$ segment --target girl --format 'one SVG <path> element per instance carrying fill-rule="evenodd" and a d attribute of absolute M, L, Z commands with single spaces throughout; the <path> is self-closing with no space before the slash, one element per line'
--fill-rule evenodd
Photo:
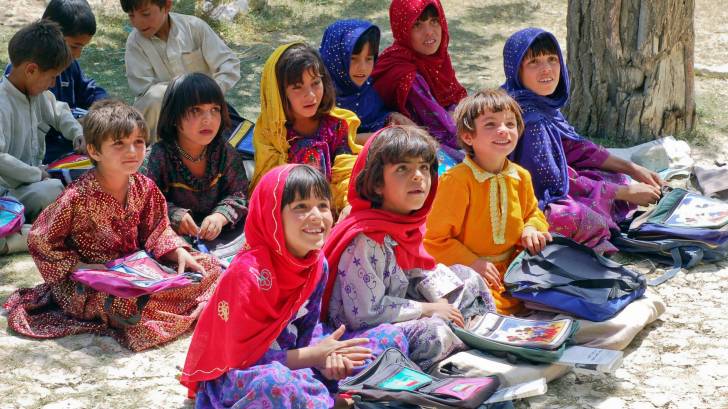
<path fill-rule="evenodd" d="M 420 128 L 395 126 L 385 128 L 370 138 L 356 162 L 349 188 L 349 198 L 352 208 L 350 215 L 336 226 L 324 249 L 327 258 L 337 273 L 330 277 L 324 297 L 324 310 L 333 325 L 346 325 L 352 329 L 368 328 L 383 323 L 394 323 L 401 328 L 409 340 L 410 357 L 424 369 L 465 346 L 451 331 L 447 320 L 463 327 L 472 316 L 495 310 L 488 289 L 482 279 L 468 267 L 457 265 L 451 269 L 435 263 L 422 245 L 424 223 L 435 195 L 437 185 L 436 142 Z"/>
<path fill-rule="evenodd" d="M 451 157 L 459 163 L 465 156 L 458 148 L 455 124 L 451 117 L 451 112 L 459 101 L 466 96 L 466 91 L 457 80 L 448 52 L 449 34 L 444 12 L 439 0 L 393 0 L 389 10 L 391 28 L 394 38 L 394 44 L 385 50 L 380 56 L 373 72 L 374 85 L 384 101 L 386 106 L 402 113 L 419 125 L 425 127 L 440 143 L 441 148 Z"/>
<path fill-rule="evenodd" d="M 533 177 L 535 193 L 553 231 L 572 238 L 601 252 L 610 253 L 618 250 L 608 241 L 612 232 L 619 230 L 617 225 L 635 205 L 644 205 L 659 200 L 662 182 L 657 174 L 635 164 L 610 155 L 607 150 L 581 137 L 561 114 L 560 109 L 567 103 L 570 86 L 568 72 L 556 39 L 552 34 L 536 28 L 529 28 L 517 32 L 508 39 L 503 51 L 506 80 L 502 87 L 519 103 L 524 113 L 525 131 L 511 158 L 530 172 Z M 626 174 L 639 183 L 629 185 Z"/>
<path fill-rule="evenodd" d="M 481 275 L 489 285 L 499 313 L 510 315 L 522 312 L 522 303 L 510 297 L 503 286 L 503 277 L 508 266 L 518 253 L 518 248 L 525 248 L 534 253 L 538 253 L 551 238 L 548 232 L 548 225 L 535 197 L 529 173 L 521 167 L 507 160 L 507 156 L 514 150 L 524 126 L 519 106 L 504 90 L 482 90 L 462 100 L 455 111 L 455 118 L 461 143 L 467 153 L 466 159 L 443 175 L 428 219 L 424 244 L 426 249 L 437 261 L 448 265 L 457 264 L 468 265 Z"/>
<path fill-rule="evenodd" d="M 346 341 L 339 340 L 345 329 L 341 327 L 315 345 L 311 340 L 319 318 L 321 298 L 329 269 L 320 250 L 333 222 L 329 201 L 330 195 L 328 183 L 318 171 L 306 165 L 288 165 L 274 168 L 263 177 L 251 196 L 250 213 L 245 228 L 247 246 L 234 260 L 223 276 L 207 308 L 203 312 L 191 342 L 181 380 L 188 387 L 190 398 L 197 394 L 196 408 L 250 407 L 289 408 L 329 408 L 334 403 L 322 378 L 337 380 L 349 375 L 367 359 L 390 346 L 403 345 L 402 335 L 393 326 L 384 326 L 363 335 L 371 338 L 352 338 Z"/>
<path fill-rule="evenodd" d="M 167 201 L 168 212 L 172 227 L 178 234 L 191 236 L 206 240 L 215 240 L 224 229 L 241 231 L 247 211 L 247 180 L 241 155 L 222 137 L 223 131 L 230 123 L 225 100 L 219 85 L 205 74 L 194 73 L 178 76 L 168 85 L 162 104 L 158 129 L 160 141 L 153 145 L 142 166 L 142 173 L 151 178 L 163 192 Z"/>
<path fill-rule="evenodd" d="M 349 176 L 357 153 L 361 148 L 355 141 L 359 120 L 353 112 L 335 107 L 335 91 L 331 80 L 317 51 L 302 43 L 294 43 L 278 47 L 269 58 L 264 67 L 261 82 L 261 112 L 254 129 L 255 167 L 252 189 L 262 176 L 275 166 L 287 163 L 301 163 L 308 164 L 320 170 L 331 184 L 335 210 L 341 210 L 346 204 L 346 194 Z"/>
<path fill-rule="evenodd" d="M 384 104 L 372 85 L 371 74 L 379 52 L 380 32 L 378 27 L 369 22 L 360 20 L 342 20 L 334 23 L 328 27 L 324 33 L 319 51 L 329 73 L 332 77 L 336 90 L 336 104 L 340 107 L 354 112 L 362 122 L 358 130 L 357 143 L 364 144 L 370 135 L 388 124 L 415 125 L 410 119 L 397 112 L 391 112 L 385 108 Z"/>
<path fill-rule="evenodd" d="M 84 132 L 89 156 L 96 167 L 68 186 L 58 199 L 40 214 L 29 234 L 29 250 L 45 283 L 33 289 L 22 289 L 11 296 L 7 303 L 9 326 L 21 334 L 38 338 L 52 338 L 81 333 L 96 333 L 112 335 L 125 347 L 139 351 L 173 340 L 190 329 L 205 303 L 220 273 L 219 265 L 206 255 L 198 254 L 193 257 L 189 252 L 190 247 L 170 228 L 163 195 L 151 180 L 137 172 L 142 162 L 149 135 L 144 119 L 137 111 L 120 101 L 104 100 L 94 104 L 84 121 Z M 80 268 L 105 268 L 101 264 L 133 253 L 143 249 L 158 260 L 176 265 L 179 272 L 190 270 L 202 272 L 204 277 L 200 283 L 152 294 L 147 298 L 117 298 L 84 286 L 71 279 L 71 273 Z"/>

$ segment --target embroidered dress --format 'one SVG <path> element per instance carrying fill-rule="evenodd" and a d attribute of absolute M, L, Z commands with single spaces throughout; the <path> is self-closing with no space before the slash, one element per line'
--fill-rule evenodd
<path fill-rule="evenodd" d="M 345 324 L 350 329 L 363 329 L 383 323 L 394 323 L 403 330 L 409 342 L 410 358 L 426 369 L 453 352 L 464 348 L 464 344 L 451 331 L 448 323 L 437 317 L 422 318 L 422 302 L 434 302 L 444 298 L 460 310 L 466 319 L 495 309 L 488 288 L 476 272 L 466 266 L 455 266 L 451 269 L 443 265 L 437 265 L 422 245 L 424 224 L 437 190 L 438 180 L 434 178 L 427 198 L 422 208 L 406 215 L 375 208 L 370 201 L 360 196 L 354 185 L 350 183 L 349 200 L 352 206 L 351 213 L 336 225 L 326 243 L 324 251 L 335 272 L 329 277 L 322 308 L 333 325 Z M 382 134 L 378 132 L 368 140 L 356 162 L 351 177 L 353 181 L 366 167 L 369 145 Z"/>
<path fill-rule="evenodd" d="M 177 230 L 182 218 L 189 213 L 198 225 L 206 217 L 215 212 L 222 214 L 229 222 L 225 229 L 234 228 L 244 222 L 247 211 L 247 196 L 248 184 L 241 155 L 221 138 L 216 138 L 208 145 L 205 175 L 200 178 L 193 175 L 182 161 L 176 146 L 163 141 L 154 144 L 147 155 L 140 171 L 155 182 L 166 198 L 169 217 L 173 229 Z"/>
<path fill-rule="evenodd" d="M 565 235 L 598 251 L 608 253 L 618 251 L 609 241 L 612 232 L 618 231 L 617 225 L 634 207 L 626 202 L 615 199 L 616 190 L 629 182 L 627 176 L 599 169 L 609 155 L 607 151 L 580 136 L 561 114 L 560 109 L 567 103 L 570 86 L 568 71 L 556 39 L 552 34 L 536 28 L 528 28 L 515 33 L 507 40 L 503 52 L 506 81 L 502 86 L 520 105 L 523 110 L 525 130 L 510 158 L 528 170 L 533 178 L 535 193 L 553 231 Z M 539 36 L 547 36 L 556 44 L 561 67 L 561 76 L 555 92 L 549 96 L 539 96 L 523 86 L 519 77 L 521 63 L 530 46 Z"/>
<path fill-rule="evenodd" d="M 332 176 L 332 167 L 334 160 L 340 154 L 352 154 L 348 144 L 348 122 L 332 116 L 326 115 L 320 119 L 319 127 L 314 135 L 310 137 L 298 134 L 292 127 L 287 127 L 287 139 L 290 146 L 288 153 L 288 163 L 308 164 L 321 171 L 326 176 L 327 180 L 331 180 Z"/>
<path fill-rule="evenodd" d="M 479 258 L 485 258 L 497 267 L 502 279 L 507 267 L 521 250 L 520 241 L 523 230 L 526 226 L 531 226 L 542 232 L 548 231 L 548 225 L 534 195 L 530 176 L 526 170 L 507 160 L 503 169 L 499 174 L 488 173 L 467 157 L 462 164 L 457 165 L 442 176 L 432 210 L 428 216 L 424 244 L 428 252 L 439 262 L 449 265 L 457 264 L 470 265 Z M 505 293 L 490 289 L 499 313 L 511 315 L 520 311 L 522 304 Z"/>
<path fill-rule="evenodd" d="M 202 255 L 200 261 L 207 273 L 201 283 L 152 294 L 141 312 L 140 321 L 133 325 L 128 325 L 129 318 L 140 314 L 138 299 L 113 298 L 72 281 L 69 276 L 79 262 L 101 264 L 142 249 L 158 259 L 179 247 L 190 248 L 169 228 L 164 197 L 151 180 L 138 173 L 130 176 L 126 206 L 120 203 L 100 187 L 95 172 L 89 172 L 68 187 L 56 201 L 43 211 L 31 230 L 28 239 L 29 250 L 45 283 L 31 289 L 22 289 L 10 296 L 5 306 L 9 311 L 8 326 L 18 333 L 35 338 L 53 338 L 88 332 L 112 335 L 125 347 L 138 351 L 173 340 L 191 328 L 199 312 L 198 306 L 209 298 L 213 285 L 220 273 L 220 268 L 211 258 Z"/>

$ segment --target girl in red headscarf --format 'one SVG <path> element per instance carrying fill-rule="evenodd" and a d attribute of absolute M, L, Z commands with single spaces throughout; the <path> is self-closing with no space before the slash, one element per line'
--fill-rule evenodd
<path fill-rule="evenodd" d="M 436 143 L 425 131 L 415 127 L 395 126 L 383 129 L 370 138 L 357 159 L 350 179 L 348 197 L 352 208 L 349 216 L 337 224 L 323 249 L 335 273 L 330 276 L 324 296 L 324 311 L 333 325 L 343 325 L 356 330 L 374 327 L 383 323 L 393 323 L 402 330 L 409 341 L 410 358 L 425 369 L 465 346 L 450 329 L 447 320 L 462 327 L 472 317 L 496 311 L 489 291 L 484 281 L 469 267 L 458 265 L 449 268 L 436 262 L 423 248 L 424 223 L 431 207 L 437 186 Z"/>
<path fill-rule="evenodd" d="M 247 244 L 245 249 L 237 255 L 221 279 L 212 298 L 203 312 L 194 333 L 180 382 L 188 387 L 190 397 L 196 396 L 196 408 L 248 407 L 252 402 L 258 407 L 283 408 L 327 408 L 333 405 L 329 380 L 343 379 L 384 347 L 404 345 L 402 333 L 394 326 L 382 326 L 363 335 L 367 338 L 345 339 L 343 325 L 316 344 L 311 341 L 317 328 L 321 299 L 327 278 L 327 266 L 320 250 L 332 224 L 329 184 L 319 171 L 306 165 L 287 165 L 273 169 L 262 178 L 251 199 L 245 229 Z"/>
<path fill-rule="evenodd" d="M 439 141 L 442 150 L 458 162 L 464 158 L 464 154 L 458 148 L 456 127 L 450 114 L 459 101 L 466 96 L 466 91 L 457 79 L 448 53 L 449 35 L 447 23 L 444 12 L 439 0 L 393 0 L 389 11 L 391 28 L 395 42 L 379 56 L 372 74 L 375 88 L 387 106 L 402 113 L 419 125 L 424 127 Z"/>

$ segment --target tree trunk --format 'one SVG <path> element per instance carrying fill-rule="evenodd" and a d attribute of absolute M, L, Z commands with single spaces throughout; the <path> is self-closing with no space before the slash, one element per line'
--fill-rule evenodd
<path fill-rule="evenodd" d="M 673 135 L 692 130 L 695 120 L 694 81 L 694 31 L 693 26 L 694 0 L 568 0 L 568 31 L 567 62 L 571 76 L 571 99 L 566 111 L 570 121 L 582 134 L 609 138 L 631 144 L 668 135 Z"/>

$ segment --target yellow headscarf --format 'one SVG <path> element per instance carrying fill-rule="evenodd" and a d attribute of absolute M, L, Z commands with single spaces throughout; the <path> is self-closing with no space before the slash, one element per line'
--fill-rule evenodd
<path fill-rule="evenodd" d="M 278 47 L 271 55 L 266 62 L 261 76 L 261 110 L 255 126 L 253 140 L 255 151 L 255 170 L 251 186 L 251 193 L 263 175 L 276 166 L 287 163 L 289 146 L 287 141 L 286 118 L 283 105 L 279 91 L 276 73 L 276 66 L 282 54 L 291 46 L 300 43 L 290 43 Z M 350 175 L 357 155 L 361 150 L 361 146 L 355 143 L 355 139 L 360 121 L 354 112 L 334 107 L 328 115 L 344 120 L 348 125 L 348 142 L 353 155 L 341 154 L 334 159 L 330 181 L 335 209 L 341 210 L 347 203 L 347 195 Z"/>

